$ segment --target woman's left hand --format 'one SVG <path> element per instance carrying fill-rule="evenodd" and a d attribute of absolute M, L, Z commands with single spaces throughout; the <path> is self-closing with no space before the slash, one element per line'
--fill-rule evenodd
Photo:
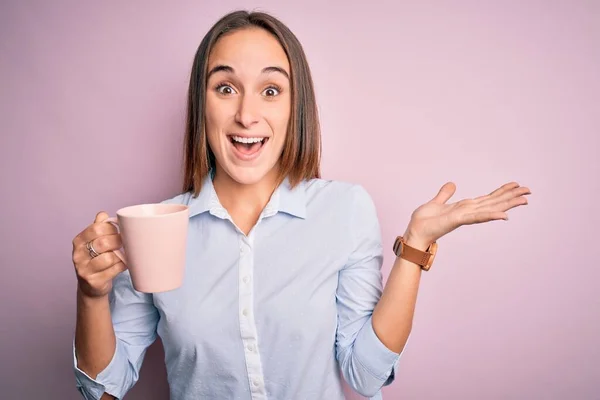
<path fill-rule="evenodd" d="M 438 193 L 433 199 L 417 208 L 413 213 L 408 227 L 405 233 L 405 238 L 415 246 L 420 247 L 424 250 L 429 245 L 443 236 L 461 226 L 487 222 L 502 219 L 507 220 L 508 216 L 506 212 L 511 209 L 528 203 L 525 195 L 531 194 L 529 188 L 520 186 L 517 182 L 506 183 L 489 194 L 472 199 L 464 199 L 454 203 L 446 204 L 455 192 L 457 188 L 451 181 L 442 186 Z"/>

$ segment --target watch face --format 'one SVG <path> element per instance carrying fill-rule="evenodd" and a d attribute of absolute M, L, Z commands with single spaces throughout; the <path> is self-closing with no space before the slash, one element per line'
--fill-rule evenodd
<path fill-rule="evenodd" d="M 427 263 L 427 268 L 428 270 L 431 266 L 434 260 L 435 256 L 437 252 L 438 245 L 437 242 L 433 242 L 435 243 L 432 243 L 428 250 L 428 251 L 430 254 L 429 259 Z"/>
<path fill-rule="evenodd" d="M 393 248 L 395 255 L 399 257 L 402 253 L 401 253 L 403 245 L 402 241 L 400 236 L 398 236 L 395 241 Z"/>

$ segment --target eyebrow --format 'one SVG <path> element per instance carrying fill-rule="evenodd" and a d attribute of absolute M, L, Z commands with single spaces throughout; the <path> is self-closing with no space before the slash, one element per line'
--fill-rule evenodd
<path fill-rule="evenodd" d="M 222 71 L 230 73 L 235 74 L 235 70 L 231 66 L 219 64 L 212 68 L 207 75 L 207 81 L 212 74 Z M 289 80 L 290 78 L 288 73 L 283 68 L 276 66 L 271 66 L 263 68 L 262 73 L 278 72 L 282 74 Z"/>

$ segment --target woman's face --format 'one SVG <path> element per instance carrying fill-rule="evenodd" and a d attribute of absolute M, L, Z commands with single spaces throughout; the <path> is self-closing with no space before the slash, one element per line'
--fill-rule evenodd
<path fill-rule="evenodd" d="M 276 38 L 266 31 L 258 28 L 250 28 L 236 31 L 221 37 L 213 48 L 209 57 L 205 117 L 205 126 L 209 145 L 215 156 L 217 164 L 217 176 L 224 173 L 240 184 L 251 184 L 259 182 L 265 177 L 274 178 L 278 172 L 279 162 L 285 140 L 291 111 L 290 68 L 286 54 Z"/>

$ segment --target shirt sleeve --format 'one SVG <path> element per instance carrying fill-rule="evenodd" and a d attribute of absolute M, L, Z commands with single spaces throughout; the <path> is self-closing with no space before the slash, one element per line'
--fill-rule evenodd
<path fill-rule="evenodd" d="M 116 338 L 116 347 L 114 355 L 108 366 L 93 379 L 78 367 L 74 340 L 73 344 L 73 355 L 74 369 L 77 389 L 86 400 L 98 400 L 105 392 L 121 400 L 139 379 L 139 372 L 147 349 L 157 338 L 156 330 L 159 317 L 158 312 L 153 303 L 152 295 L 135 291 L 133 287 L 129 272 L 126 270 L 113 279 L 113 287 L 109 295 L 111 315 Z"/>
<path fill-rule="evenodd" d="M 338 315 L 338 327 L 336 337 L 336 356 L 345 380 L 358 393 L 367 397 L 379 396 L 382 387 L 391 383 L 394 379 L 400 355 L 387 348 L 379 339 L 373 329 L 372 322 L 372 313 L 382 294 L 382 279 L 381 268 L 383 260 L 383 252 L 380 228 L 374 203 L 365 189 L 358 185 L 353 187 L 353 203 L 349 217 L 349 229 L 352 235 L 352 251 L 346 264 L 340 272 L 336 296 Z"/>

